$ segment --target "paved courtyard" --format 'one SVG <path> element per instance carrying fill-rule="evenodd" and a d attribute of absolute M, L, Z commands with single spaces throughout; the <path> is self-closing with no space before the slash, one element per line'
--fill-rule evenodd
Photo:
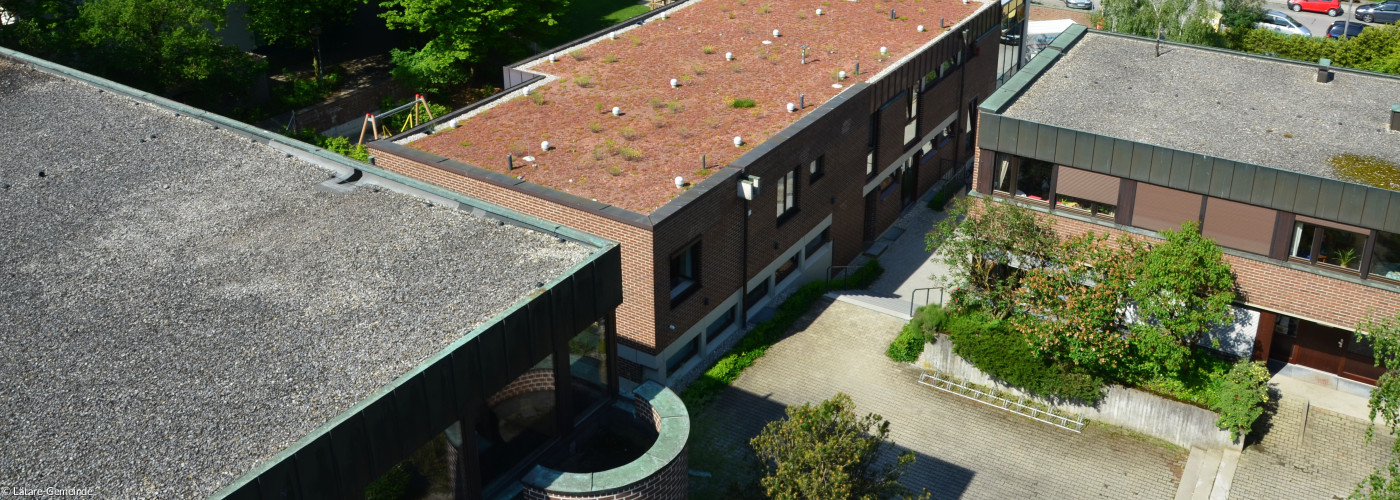
<path fill-rule="evenodd" d="M 918 370 L 888 360 L 883 353 L 904 322 L 846 303 L 822 299 L 794 328 L 794 333 L 774 346 L 697 418 L 691 453 L 691 469 L 713 474 L 714 478 L 692 477 L 693 498 L 729 498 L 758 492 L 725 490 L 730 478 L 752 471 L 744 466 L 748 439 L 759 433 L 765 423 L 782 417 L 785 405 L 822 401 L 841 391 L 852 396 L 859 413 L 876 412 L 891 421 L 891 440 L 901 448 L 917 452 L 917 462 L 904 479 L 907 487 L 928 489 L 935 498 L 992 499 L 1060 499 L 1067 498 L 1156 499 L 1173 498 L 1187 451 L 1092 424 L 1078 435 L 917 384 Z"/>
<path fill-rule="evenodd" d="M 1307 405 L 1305 398 L 1284 396 L 1279 402 L 1277 410 L 1270 419 L 1256 426 L 1256 433 L 1264 435 L 1258 442 L 1247 447 L 1240 458 L 1231 490 L 1231 499 L 1345 499 L 1358 483 L 1388 459 L 1392 439 L 1386 436 L 1384 427 L 1377 427 L 1378 437 L 1369 444 L 1364 442 L 1366 421 Z"/>

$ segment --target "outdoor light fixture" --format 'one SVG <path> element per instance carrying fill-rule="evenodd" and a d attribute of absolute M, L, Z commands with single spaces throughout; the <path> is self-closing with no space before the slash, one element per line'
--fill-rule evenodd
<path fill-rule="evenodd" d="M 760 194 L 760 177 L 749 175 L 745 178 L 740 180 L 738 184 L 740 197 L 746 200 L 751 201 Z"/>

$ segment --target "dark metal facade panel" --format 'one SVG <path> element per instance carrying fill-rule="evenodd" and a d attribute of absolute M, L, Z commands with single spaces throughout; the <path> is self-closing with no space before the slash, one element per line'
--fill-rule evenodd
<path fill-rule="evenodd" d="M 1056 137 L 1056 143 L 1053 161 L 1058 164 L 1065 165 L 1073 165 L 1075 161 L 1076 147 L 1076 142 L 1079 134 L 1072 130 L 1068 129 L 1060 128 Z"/>
<path fill-rule="evenodd" d="M 999 140 L 997 151 L 1006 152 L 1016 154 L 1020 130 L 1020 120 L 1003 116 L 1000 120 Z"/>
<path fill-rule="evenodd" d="M 565 331 L 556 331 L 551 321 L 552 309 L 551 301 L 545 300 L 531 301 L 528 307 L 528 327 L 530 334 L 530 344 L 534 355 L 540 355 L 552 352 L 549 348 L 553 338 L 557 335 L 567 335 Z"/>
<path fill-rule="evenodd" d="M 302 498 L 300 494 L 301 489 L 295 479 L 298 477 L 295 460 L 283 460 L 261 474 L 258 479 L 258 489 L 260 497 L 264 499 L 274 499 L 297 500 Z"/>
<path fill-rule="evenodd" d="M 457 419 L 462 413 L 457 410 L 464 395 L 457 392 L 453 383 L 453 362 L 452 357 L 448 356 L 424 370 L 422 378 L 427 397 L 425 415 L 427 429 L 444 429 Z"/>
<path fill-rule="evenodd" d="M 1162 149 L 1158 149 L 1152 160 L 1148 174 L 1146 177 L 1140 179 L 1152 184 L 1166 186 L 1170 181 L 1172 162 L 1173 158 L 1167 154 L 1167 150 Z"/>
<path fill-rule="evenodd" d="M 1001 115 L 979 109 L 977 139 L 979 147 L 990 149 L 1000 149 L 998 144 L 1002 119 Z"/>
<path fill-rule="evenodd" d="M 604 280 L 595 280 L 597 287 L 594 295 L 597 300 L 595 305 L 596 311 L 609 311 L 614 309 L 622 303 L 623 299 L 622 280 Z M 622 276 L 620 247 L 615 246 L 605 252 L 594 261 L 594 270 L 596 276 Z"/>
<path fill-rule="evenodd" d="M 1089 169 L 1095 172 L 1109 174 L 1111 166 L 1114 160 L 1114 139 L 1104 136 L 1098 135 L 1094 135 L 1093 155 L 1091 164 Z"/>
<path fill-rule="evenodd" d="M 323 434 L 308 444 L 294 456 L 297 466 L 296 468 L 300 481 L 302 499 L 330 499 L 350 496 L 348 492 L 335 491 L 341 485 L 337 480 L 335 465 L 336 460 L 331 445 L 332 440 L 330 434 Z M 323 489 L 318 485 L 326 485 L 331 489 Z"/>
<path fill-rule="evenodd" d="M 1236 201 L 1249 202 L 1252 191 L 1253 193 L 1256 166 L 1248 164 L 1235 163 L 1234 171 L 1229 198 Z"/>
<path fill-rule="evenodd" d="M 489 396 L 507 384 L 511 379 L 507 370 L 504 334 L 505 328 L 503 324 L 498 322 L 480 333 L 478 337 L 478 369 L 483 395 Z"/>
<path fill-rule="evenodd" d="M 1345 184 L 1342 197 L 1340 210 L 1335 220 L 1343 223 L 1356 225 L 1361 223 L 1361 213 L 1364 208 L 1367 195 L 1367 188 L 1363 186 L 1355 184 Z"/>
<path fill-rule="evenodd" d="M 1293 203 L 1292 211 L 1298 213 L 1309 215 L 1316 213 L 1318 194 L 1321 183 L 1321 179 L 1316 177 L 1304 175 L 1299 177 Z"/>
<path fill-rule="evenodd" d="M 1234 172 L 1233 162 L 1217 158 L 1203 157 L 1210 161 L 1212 165 L 1212 173 L 1209 191 L 1209 195 L 1219 198 L 1230 198 L 1230 188 Z"/>
<path fill-rule="evenodd" d="M 1266 168 L 1256 168 L 1255 177 L 1251 192 L 1246 202 L 1255 205 L 1268 207 L 1272 206 L 1272 201 L 1277 170 Z"/>
<path fill-rule="evenodd" d="M 1340 209 L 1345 183 L 1339 181 L 1328 179 L 1320 179 L 1320 184 L 1315 213 L 1311 214 L 1303 214 L 1313 216 L 1319 218 L 1331 220 L 1337 220 Z"/>
<path fill-rule="evenodd" d="M 364 418 L 365 438 L 369 444 L 371 471 L 385 471 L 397 463 L 404 444 L 399 439 L 394 424 L 395 413 L 394 408 L 395 401 L 391 392 L 370 403 L 361 413 Z"/>
<path fill-rule="evenodd" d="M 1270 207 L 1279 210 L 1294 211 L 1294 207 L 1295 197 L 1300 175 L 1294 172 L 1284 171 L 1278 171 L 1276 175 L 1274 190 Z"/>
<path fill-rule="evenodd" d="M 475 415 L 480 408 L 484 405 L 487 389 L 483 384 L 480 368 L 480 342 L 469 342 L 451 354 L 450 369 L 452 376 L 453 387 L 459 397 L 456 406 L 458 416 L 469 415 Z"/>
<path fill-rule="evenodd" d="M 1025 121 L 1021 121 L 1019 125 L 1016 154 L 1021 156 L 1034 158 L 1038 137 L 1039 124 Z"/>
<path fill-rule="evenodd" d="M 1193 173 L 1191 155 L 1179 151 L 1175 151 L 1170 155 L 1171 167 L 1171 173 L 1169 177 L 1167 185 L 1175 189 L 1184 190 L 1188 190 L 1190 186 Z"/>
<path fill-rule="evenodd" d="M 504 319 L 505 329 L 503 334 L 506 360 L 506 372 L 507 380 L 513 380 L 531 368 L 540 359 L 535 357 L 531 339 L 528 316 L 512 314 Z"/>
<path fill-rule="evenodd" d="M 1203 193 L 1209 193 L 1213 172 L 1213 162 L 1208 158 L 1201 155 L 1197 155 L 1180 151 L 1177 151 L 1174 156 L 1185 156 L 1191 163 L 1191 176 L 1189 185 L 1189 189 L 1194 192 Z"/>
<path fill-rule="evenodd" d="M 1078 131 L 1075 135 L 1075 146 L 1072 166 L 1091 171 L 1094 157 L 1095 141 L 1095 135 Z"/>
<path fill-rule="evenodd" d="M 344 484 L 335 486 L 343 490 L 349 489 L 350 496 L 356 496 L 354 490 L 368 482 L 374 470 L 371 461 L 371 452 L 368 441 L 364 439 L 365 433 L 364 418 L 362 414 L 356 414 L 341 422 L 330 434 L 335 460 L 336 471 Z"/>
<path fill-rule="evenodd" d="M 1056 162 L 1057 134 L 1057 127 L 1049 126 L 1042 126 L 1038 128 L 1038 135 L 1036 148 L 1034 158 L 1051 162 Z"/>
<path fill-rule="evenodd" d="M 1400 233 L 1400 192 L 1389 192 L 1390 201 L 1388 207 L 1384 230 L 1393 233 Z"/>
<path fill-rule="evenodd" d="M 1386 216 L 1389 210 L 1389 206 L 1392 202 L 1390 194 L 1378 191 L 1372 191 L 1367 194 L 1366 202 L 1363 209 L 1360 225 L 1372 228 L 1384 228 Z"/>
<path fill-rule="evenodd" d="M 406 381 L 394 390 L 398 424 L 396 428 L 400 430 L 400 439 L 407 444 L 410 454 L 413 447 L 410 443 L 423 443 L 443 429 L 429 429 L 427 396 L 422 376 L 416 376 Z"/>
<path fill-rule="evenodd" d="M 594 296 L 598 287 L 595 281 L 594 267 L 590 265 L 579 269 L 573 276 L 574 302 L 572 323 L 567 330 L 575 333 L 581 331 L 602 316 L 602 311 L 595 309 L 596 303 Z"/>
<path fill-rule="evenodd" d="M 1119 177 L 1127 177 L 1130 172 L 1134 154 L 1134 143 L 1124 140 L 1113 139 L 1113 143 L 1112 158 L 1107 173 Z"/>
<path fill-rule="evenodd" d="M 1133 162 L 1132 160 L 1127 178 L 1138 179 L 1147 179 L 1150 177 L 1151 167 L 1155 158 L 1156 151 L 1143 151 L 1141 145 L 1136 145 L 1134 149 Z M 1142 160 L 1145 155 L 1146 161 Z"/>

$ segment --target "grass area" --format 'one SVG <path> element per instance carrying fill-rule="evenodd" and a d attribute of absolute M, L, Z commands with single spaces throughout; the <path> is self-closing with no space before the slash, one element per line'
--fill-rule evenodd
<path fill-rule="evenodd" d="M 572 0 L 564 14 L 558 17 L 559 23 L 553 35 L 541 41 L 541 48 L 553 47 L 619 23 L 648 12 L 648 7 L 633 0 Z"/>

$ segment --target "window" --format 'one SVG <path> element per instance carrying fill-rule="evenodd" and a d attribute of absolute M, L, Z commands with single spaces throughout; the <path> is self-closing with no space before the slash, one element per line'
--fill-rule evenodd
<path fill-rule="evenodd" d="M 1291 338 L 1297 338 L 1298 319 L 1283 315 L 1277 315 L 1273 334 Z"/>
<path fill-rule="evenodd" d="M 867 157 L 867 163 L 866 170 L 867 180 L 875 175 L 875 158 L 876 154 L 874 148 L 868 152 Z"/>
<path fill-rule="evenodd" d="M 1016 196 L 1041 201 L 1049 201 L 1051 174 L 1054 166 L 1047 162 L 1037 160 L 1023 159 L 1019 167 L 1016 179 L 1015 192 Z"/>
<path fill-rule="evenodd" d="M 1005 194 L 1009 194 L 1011 190 L 1011 178 L 1010 174 L 1012 159 L 1012 155 L 1001 153 L 997 153 L 992 176 L 991 186 L 993 190 Z"/>
<path fill-rule="evenodd" d="M 673 306 L 699 288 L 700 274 L 700 253 L 701 247 L 700 242 L 696 241 L 672 256 L 670 262 L 670 273 L 671 297 Z"/>
<path fill-rule="evenodd" d="M 774 279 L 775 283 L 780 284 L 797 269 L 799 268 L 800 257 L 800 253 L 795 253 L 792 257 L 786 261 L 776 270 Z"/>
<path fill-rule="evenodd" d="M 908 145 L 917 139 L 918 105 L 919 95 L 917 86 L 908 91 L 909 96 L 907 100 L 906 115 L 906 124 L 904 128 L 904 139 L 903 144 Z"/>
<path fill-rule="evenodd" d="M 1096 216 L 1111 219 L 1115 216 L 1120 183 L 1120 179 L 1106 175 L 1068 167 L 1058 166 L 1059 175 L 1056 185 L 1056 207 L 1083 212 Z"/>
<path fill-rule="evenodd" d="M 785 221 L 787 217 L 796 212 L 795 208 L 797 200 L 797 185 L 795 181 L 797 170 L 795 169 L 786 173 L 782 179 L 778 182 L 776 190 L 776 214 L 779 223 Z"/>
<path fill-rule="evenodd" d="M 721 333 L 734 323 L 736 315 L 737 305 L 730 308 L 706 328 L 705 338 L 707 343 L 713 342 Z"/>
<path fill-rule="evenodd" d="M 817 158 L 810 161 L 808 166 L 809 176 L 808 184 L 812 184 L 824 175 L 824 156 L 818 156 Z"/>
<path fill-rule="evenodd" d="M 746 311 L 752 308 L 768 294 L 769 288 L 769 283 L 767 279 L 765 279 L 748 291 L 748 292 L 745 298 L 745 307 Z"/>
<path fill-rule="evenodd" d="M 1289 256 L 1298 261 L 1305 261 L 1311 264 L 1329 266 L 1358 271 L 1367 236 L 1359 231 L 1355 232 L 1344 229 L 1342 225 L 1330 223 L 1318 224 L 1319 220 L 1299 216 L 1305 221 L 1296 222 Z"/>
<path fill-rule="evenodd" d="M 872 178 L 877 173 L 876 162 L 879 132 L 878 113 L 871 115 L 869 128 L 868 147 L 866 173 L 868 179 Z"/>
<path fill-rule="evenodd" d="M 1400 282 L 1400 235 L 1378 231 L 1373 251 L 1369 276 Z"/>
<path fill-rule="evenodd" d="M 830 239 L 830 228 L 828 227 L 806 244 L 804 251 L 807 259 L 811 259 L 813 255 L 823 247 Z"/>
<path fill-rule="evenodd" d="M 695 356 L 699 349 L 700 336 L 696 336 L 684 345 L 666 361 L 667 375 L 674 375 L 677 370 L 688 361 Z"/>

